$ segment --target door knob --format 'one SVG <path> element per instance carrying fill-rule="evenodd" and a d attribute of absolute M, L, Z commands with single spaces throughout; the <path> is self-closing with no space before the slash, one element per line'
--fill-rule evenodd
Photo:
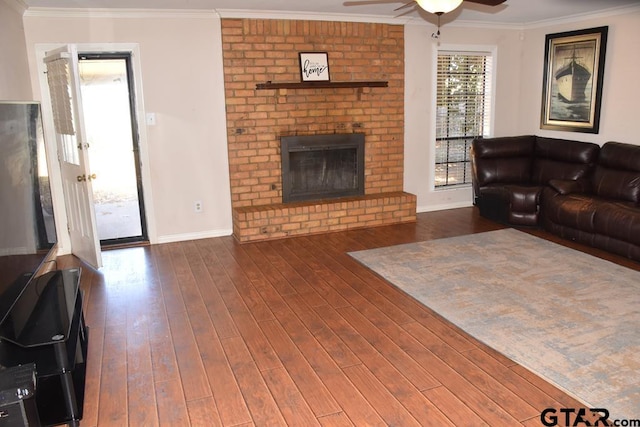
<path fill-rule="evenodd" d="M 84 175 L 79 175 L 77 176 L 77 180 L 78 182 L 89 181 L 97 179 L 97 175 L 95 173 L 88 176 Z"/>

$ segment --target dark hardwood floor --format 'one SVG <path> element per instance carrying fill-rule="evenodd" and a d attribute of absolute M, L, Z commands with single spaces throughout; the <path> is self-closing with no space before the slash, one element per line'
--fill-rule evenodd
<path fill-rule="evenodd" d="M 547 407 L 579 407 L 574 399 L 462 332 L 349 257 L 348 251 L 489 231 L 504 227 L 479 217 L 474 207 L 420 214 L 416 223 L 240 245 L 230 237 L 104 251 L 104 266 L 98 273 L 84 266 L 81 286 L 85 293 L 85 319 L 90 328 L 87 381 L 82 426 L 266 426 L 357 425 L 490 426 L 541 425 L 540 412 Z M 639 270 L 640 265 L 593 249 L 586 251 Z M 61 268 L 80 265 L 73 256 L 59 257 Z M 538 230 L 527 230 L 533 234 L 559 241 Z"/>

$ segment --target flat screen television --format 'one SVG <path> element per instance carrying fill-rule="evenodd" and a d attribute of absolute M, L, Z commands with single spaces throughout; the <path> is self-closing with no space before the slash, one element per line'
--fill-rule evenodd
<path fill-rule="evenodd" d="M 15 300 L 28 283 L 48 271 L 48 262 L 55 260 L 54 251 L 57 240 L 49 176 L 46 159 L 40 104 L 36 102 L 8 102 L 0 101 L 0 319 L 3 319 Z"/>

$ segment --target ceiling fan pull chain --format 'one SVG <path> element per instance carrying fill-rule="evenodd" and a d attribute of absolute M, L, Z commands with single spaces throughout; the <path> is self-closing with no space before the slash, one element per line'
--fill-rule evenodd
<path fill-rule="evenodd" d="M 438 39 L 440 36 L 440 18 L 443 13 L 441 11 L 440 13 L 436 13 L 437 17 L 437 32 L 433 33 L 432 33 L 431 37 L 435 39 Z"/>

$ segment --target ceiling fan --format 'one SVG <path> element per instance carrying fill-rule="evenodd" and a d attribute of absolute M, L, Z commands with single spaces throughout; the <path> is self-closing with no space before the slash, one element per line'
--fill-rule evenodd
<path fill-rule="evenodd" d="M 463 0 L 413 0 L 406 3 L 404 5 L 397 8 L 394 10 L 400 10 L 405 8 L 418 6 L 427 12 L 439 15 L 453 11 L 463 3 Z M 507 0 L 464 0 L 468 2 L 490 6 L 496 6 L 505 2 Z"/>
<path fill-rule="evenodd" d="M 440 37 L 440 17 L 444 14 L 454 10 L 462 4 L 463 0 L 419 0 L 413 0 L 394 10 L 400 10 L 405 8 L 418 6 L 426 11 L 437 15 L 437 31 L 431 35 L 436 39 Z M 473 3 L 491 6 L 496 6 L 505 2 L 507 0 L 464 0 Z"/>
<path fill-rule="evenodd" d="M 489 6 L 496 6 L 505 2 L 507 0 L 411 0 L 393 10 L 395 11 L 410 8 L 414 8 L 419 7 L 427 12 L 437 15 L 438 19 L 438 29 L 436 33 L 432 34 L 432 37 L 437 38 L 440 36 L 440 19 L 441 15 L 451 12 L 460 6 L 464 1 Z M 375 3 L 390 2 L 387 0 L 382 0 L 378 1 L 374 0 L 365 1 L 348 1 L 343 4 L 347 5 L 351 5 L 367 3 Z"/>

